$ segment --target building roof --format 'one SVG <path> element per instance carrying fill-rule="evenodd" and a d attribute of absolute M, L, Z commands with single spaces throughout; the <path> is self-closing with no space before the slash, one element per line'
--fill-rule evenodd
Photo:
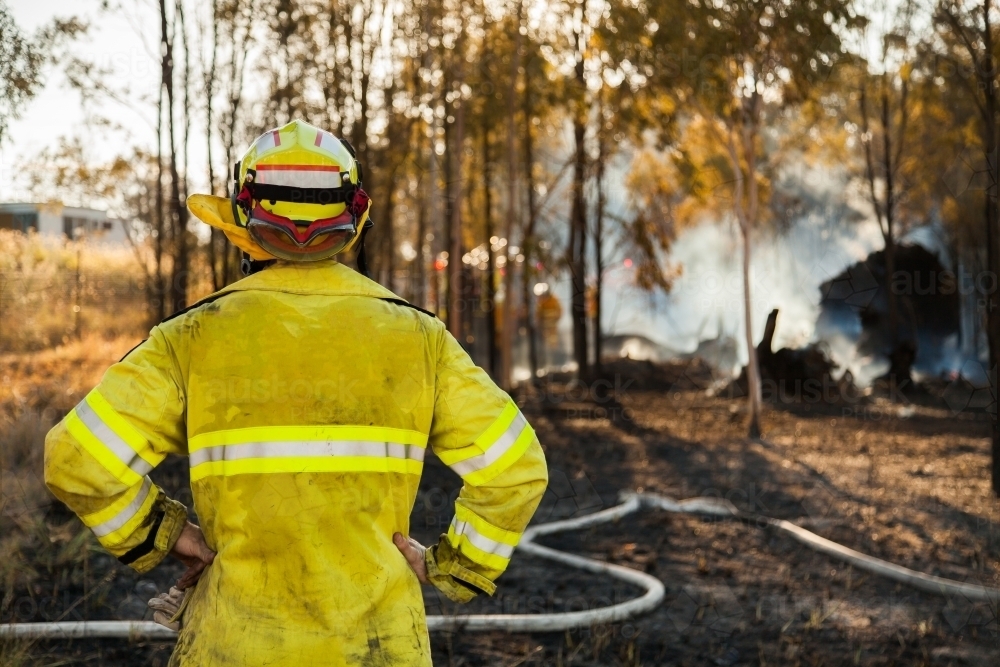
<path fill-rule="evenodd" d="M 86 217 L 94 217 L 107 218 L 107 212 L 102 210 L 83 207 L 79 207 L 65 206 L 58 202 L 33 203 L 29 202 L 0 202 L 0 211 L 11 213 L 34 211 L 47 208 L 54 213 Z"/>

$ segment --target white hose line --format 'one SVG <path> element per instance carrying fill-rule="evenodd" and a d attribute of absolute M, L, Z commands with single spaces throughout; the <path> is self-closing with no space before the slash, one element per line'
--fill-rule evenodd
<path fill-rule="evenodd" d="M 1000 599 L 1000 590 L 979 585 L 960 582 L 915 571 L 859 552 L 822 537 L 808 530 L 787 521 L 759 516 L 758 519 L 765 521 L 769 525 L 787 533 L 797 541 L 815 550 L 864 570 L 930 593 L 946 596 L 952 595 L 959 596 L 971 602 L 988 602 L 995 607 Z M 697 498 L 680 502 L 653 494 L 636 494 L 644 504 L 672 512 L 740 516 L 740 512 L 728 501 L 712 498 Z"/>
<path fill-rule="evenodd" d="M 500 630 L 512 632 L 549 632 L 619 622 L 650 611 L 659 605 L 665 594 L 664 586 L 659 579 L 633 569 L 569 554 L 536 544 L 533 540 L 538 536 L 578 529 L 617 520 L 640 509 L 643 502 L 637 497 L 631 497 L 618 506 L 582 517 L 543 524 L 528 528 L 523 535 L 517 547 L 518 551 L 598 574 L 604 574 L 644 589 L 646 593 L 639 598 L 607 607 L 583 611 L 540 614 L 492 614 L 437 616 L 427 616 L 428 630 L 433 631 L 472 630 L 477 631 Z"/>
<path fill-rule="evenodd" d="M 533 543 L 537 536 L 573 530 L 617 520 L 640 509 L 644 505 L 637 495 L 617 506 L 582 517 L 534 526 L 527 529 L 517 547 L 518 551 L 587 571 L 607 575 L 646 590 L 645 594 L 638 598 L 614 605 L 585 611 L 539 614 L 513 614 L 429 615 L 427 621 L 428 631 L 467 631 L 550 632 L 617 622 L 651 611 L 660 604 L 665 594 L 664 585 L 659 579 L 632 569 L 562 552 Z M 53 639 L 82 638 L 175 639 L 176 633 L 151 621 L 104 621 L 100 622 L 25 623 L 0 625 L 0 638 L 8 637 Z"/>
<path fill-rule="evenodd" d="M 616 521 L 647 506 L 674 513 L 740 517 L 742 513 L 731 503 L 722 499 L 707 497 L 679 501 L 653 494 L 624 493 L 621 505 L 582 517 L 533 526 L 526 530 L 518 546 L 519 551 L 593 573 L 604 574 L 647 590 L 641 597 L 611 606 L 584 611 L 541 614 L 485 614 L 445 616 L 429 615 L 426 620 L 429 631 L 463 631 L 552 632 L 622 621 L 650 611 L 659 605 L 666 593 L 661 580 L 636 570 L 559 551 L 534 543 L 536 537 Z M 914 571 L 861 553 L 821 537 L 788 521 L 756 517 L 813 549 L 862 569 L 927 592 L 942 595 L 958 595 L 970 601 L 985 601 L 996 605 L 1000 599 L 1000 590 L 958 582 Z M 0 638 L 49 639 L 92 638 L 121 638 L 155 640 L 175 640 L 176 633 L 151 621 L 85 621 L 71 622 L 0 624 Z"/>
<path fill-rule="evenodd" d="M 771 520 L 770 525 L 786 532 L 798 541 L 809 546 L 815 550 L 848 563 L 856 567 L 930 593 L 946 596 L 952 595 L 959 596 L 971 602 L 988 602 L 995 607 L 1000 599 L 1000 590 L 979 585 L 958 582 L 944 578 L 915 571 L 856 551 L 824 538 L 785 520 Z"/>
<path fill-rule="evenodd" d="M 175 640 L 177 633 L 152 621 L 73 621 L 71 622 L 21 623 L 0 625 L 0 639 L 57 639 L 104 638 L 158 640 Z"/>

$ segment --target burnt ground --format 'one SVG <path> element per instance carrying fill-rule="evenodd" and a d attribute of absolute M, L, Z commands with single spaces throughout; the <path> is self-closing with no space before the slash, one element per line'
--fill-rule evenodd
<path fill-rule="evenodd" d="M 930 574 L 1000 587 L 1000 504 L 990 495 L 988 481 L 989 415 L 927 393 L 894 399 L 851 396 L 772 401 L 765 415 L 765 440 L 755 443 L 744 439 L 744 400 L 707 395 L 699 366 L 652 367 L 640 364 L 611 367 L 606 380 L 585 385 L 551 382 L 518 398 L 546 449 L 552 482 L 535 520 L 543 522 L 614 506 L 620 491 L 641 489 L 680 498 L 708 495 L 726 497 L 742 509 L 789 520 L 857 550 Z M 435 664 L 453 667 L 487 665 L 1000 665 L 1000 629 L 996 608 L 955 597 L 925 594 L 857 570 L 807 549 L 782 534 L 751 524 L 643 510 L 616 523 L 541 539 L 544 545 L 648 571 L 666 584 L 666 599 L 655 612 L 630 622 L 563 633 L 456 633 L 431 635 Z M 8 577 L 0 621 L 143 617 L 145 600 L 180 574 L 180 565 L 168 564 L 141 578 L 90 545 L 82 560 L 71 555 L 89 540 L 63 508 L 53 505 L 35 529 L 46 539 L 26 540 L 19 559 L 38 574 L 25 586 Z M 634 597 L 638 590 L 517 554 L 495 597 L 459 609 L 426 590 L 428 613 L 532 613 L 592 608 Z M 170 644 L 115 641 L 35 642 L 25 664 L 166 664 Z M 446 527 L 460 480 L 430 456 L 412 519 L 412 535 L 429 544 Z M 185 462 L 173 461 L 154 472 L 159 484 L 184 501 Z"/>

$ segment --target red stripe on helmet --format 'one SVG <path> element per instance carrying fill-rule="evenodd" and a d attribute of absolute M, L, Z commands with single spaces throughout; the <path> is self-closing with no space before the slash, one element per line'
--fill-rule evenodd
<path fill-rule="evenodd" d="M 339 166 L 335 165 L 257 165 L 257 171 L 325 171 L 340 172 Z"/>

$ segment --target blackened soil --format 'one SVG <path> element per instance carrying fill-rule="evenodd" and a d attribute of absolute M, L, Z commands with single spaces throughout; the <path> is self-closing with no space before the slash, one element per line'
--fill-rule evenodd
<path fill-rule="evenodd" d="M 547 451 L 551 482 L 535 522 L 585 514 L 617 504 L 619 491 L 640 489 L 677 497 L 724 496 L 746 511 L 789 520 L 860 551 L 930 574 L 1000 587 L 1000 504 L 990 495 L 988 475 L 989 416 L 928 401 L 910 403 L 861 398 L 846 404 L 773 404 L 765 414 L 765 440 L 756 443 L 744 439 L 743 400 L 707 396 L 697 368 L 616 367 L 607 385 L 548 385 L 518 398 Z M 653 613 L 630 622 L 563 633 L 444 633 L 431 636 L 435 664 L 450 667 L 488 665 L 1000 665 L 1000 627 L 995 606 L 915 591 L 807 550 L 781 533 L 751 523 L 704 519 L 645 510 L 614 523 L 542 539 L 544 545 L 639 569 L 658 577 L 666 586 L 665 602 Z M 141 578 L 92 547 L 84 560 L 60 561 L 58 551 L 76 539 L 75 519 L 54 505 L 39 530 L 48 531 L 48 545 L 24 556 L 41 574 L 28 589 L 6 590 L 1 621 L 146 618 L 145 600 L 177 577 L 181 567 L 170 563 Z M 427 613 L 532 613 L 579 610 L 612 604 L 642 594 L 638 589 L 517 554 L 494 597 L 459 608 L 426 589 Z M 164 665 L 171 645 L 115 641 L 37 642 L 30 652 L 32 664 Z M 460 480 L 430 456 L 411 520 L 413 536 L 428 544 L 447 528 Z M 154 472 L 160 485 L 185 501 L 186 467 L 174 460 Z"/>

